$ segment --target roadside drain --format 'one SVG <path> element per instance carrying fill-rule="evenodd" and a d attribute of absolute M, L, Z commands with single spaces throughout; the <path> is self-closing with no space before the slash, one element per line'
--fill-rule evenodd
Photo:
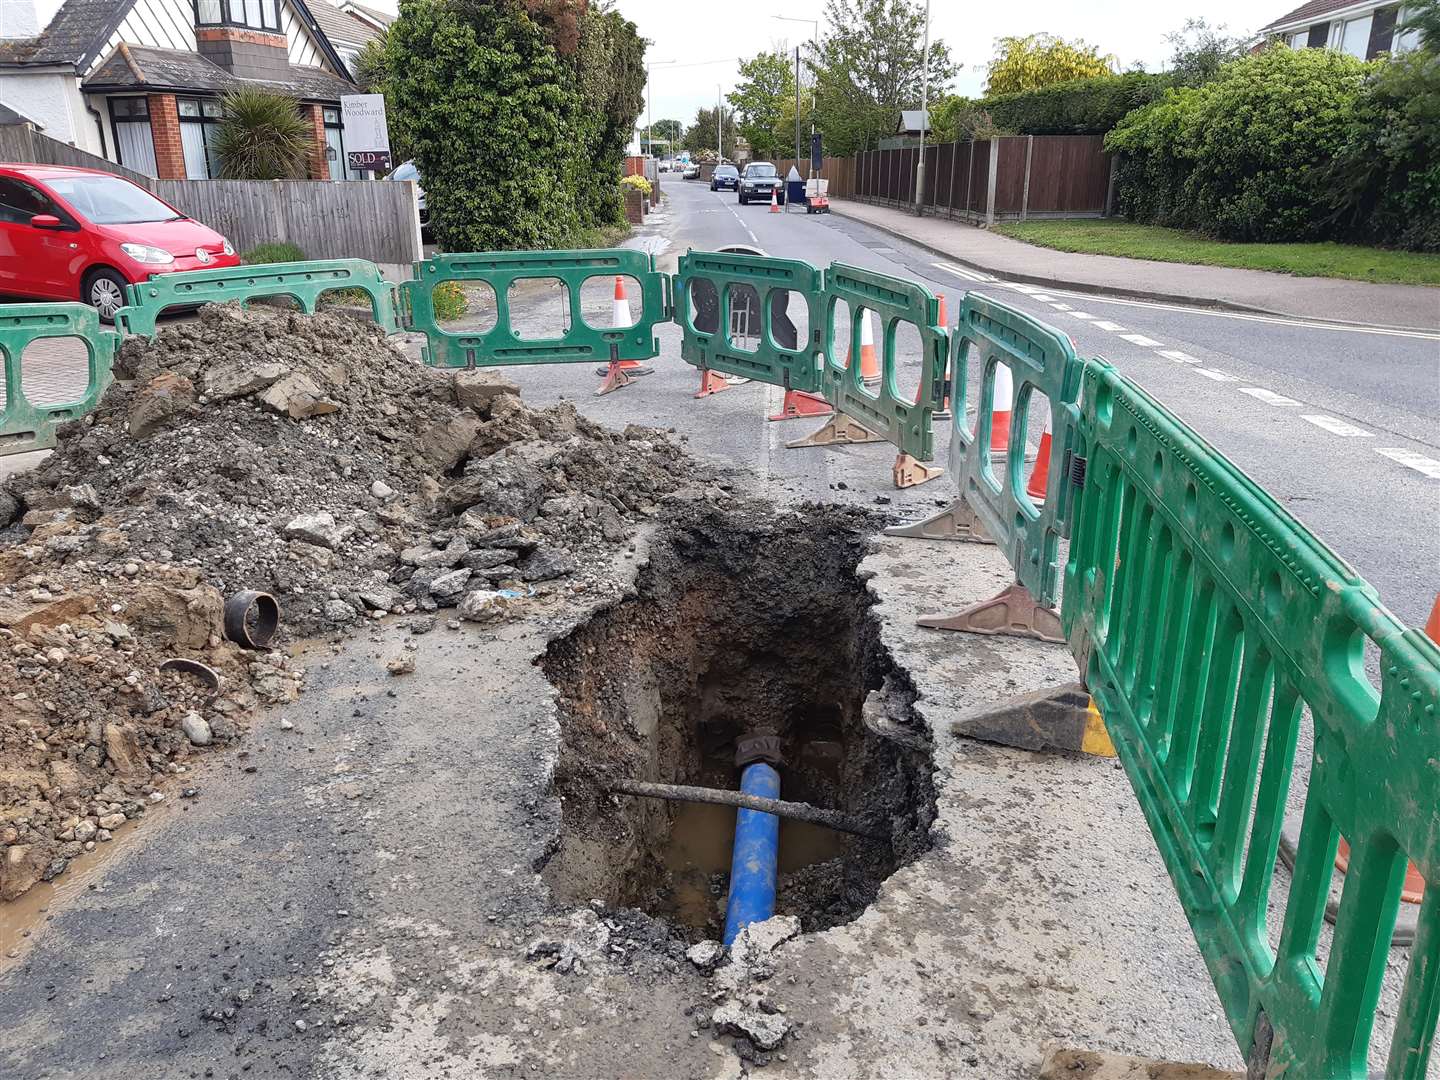
<path fill-rule="evenodd" d="M 911 684 L 880 645 L 867 591 L 855 571 L 864 552 L 864 518 L 829 508 L 779 515 L 752 507 L 737 511 L 696 510 L 658 535 L 634 596 L 600 613 L 551 645 L 541 663 L 558 692 L 562 743 L 554 783 L 563 808 L 560 834 L 542 872 L 557 901 L 579 904 L 598 898 L 661 918 L 693 938 L 718 937 L 724 918 L 736 811 L 729 807 L 613 795 L 608 788 L 619 779 L 737 790 L 736 745 L 745 736 L 772 735 L 779 752 L 780 798 L 843 812 L 870 825 L 863 837 L 788 818 L 780 826 L 776 914 L 798 916 L 807 932 L 851 921 L 872 902 L 883 879 L 924 850 L 935 810 L 928 735 L 913 713 Z"/>

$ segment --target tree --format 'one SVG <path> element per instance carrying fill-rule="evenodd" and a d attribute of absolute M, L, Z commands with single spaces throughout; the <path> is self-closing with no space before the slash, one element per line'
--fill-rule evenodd
<path fill-rule="evenodd" d="M 740 82 L 726 97 L 737 113 L 739 132 L 748 140 L 755 155 L 764 158 L 783 156 L 781 152 L 787 149 L 793 150 L 795 76 L 791 62 L 781 52 L 763 52 L 739 64 Z"/>
<path fill-rule="evenodd" d="M 582 101 L 574 69 L 563 63 L 539 24 L 518 10 L 476 0 L 407 0 L 388 35 L 385 93 L 393 133 L 417 165 L 424 182 L 433 229 L 440 244 L 449 251 L 563 247 L 581 225 L 576 196 L 585 146 L 579 135 Z"/>
<path fill-rule="evenodd" d="M 1078 40 L 1072 42 L 1047 34 L 1035 34 L 1024 37 L 1004 37 L 997 39 L 995 55 L 987 67 L 986 96 L 992 96 L 1036 89 L 1055 83 L 1091 78 L 1110 74 L 1113 57 L 1101 57 L 1096 48 Z"/>
<path fill-rule="evenodd" d="M 654 121 L 649 127 L 657 144 L 662 140 L 667 141 L 671 149 L 675 148 L 683 141 L 684 133 L 684 124 L 678 119 L 662 119 Z"/>
<path fill-rule="evenodd" d="M 1404 31 L 1416 31 L 1418 35 L 1418 44 L 1421 49 L 1431 54 L 1440 53 L 1440 0 L 1415 0 L 1405 6 L 1406 19 L 1400 28 Z"/>
<path fill-rule="evenodd" d="M 815 117 L 830 154 L 848 155 L 897 130 L 900 109 L 919 108 L 922 83 L 924 8 L 910 0 L 826 0 L 827 33 L 811 51 L 806 64 L 815 77 Z M 929 57 L 929 93 L 936 99 L 946 91 L 957 70 L 943 41 L 932 39 Z"/>
<path fill-rule="evenodd" d="M 581 123 L 584 159 L 579 165 L 577 206 L 584 226 L 619 223 L 624 221 L 623 202 L 619 185 L 621 166 L 635 121 L 643 108 L 645 79 L 644 60 L 645 45 L 634 24 L 608 4 L 596 4 L 581 17 L 575 62 L 584 109 Z"/>
<path fill-rule="evenodd" d="M 1197 86 L 1216 79 L 1222 65 L 1243 55 L 1247 39 L 1226 34 L 1226 26 L 1210 27 L 1204 18 L 1188 18 L 1180 30 L 1165 36 L 1172 48 L 1170 70 L 1176 85 Z"/>
<path fill-rule="evenodd" d="M 702 108 L 697 111 L 695 122 L 686 131 L 684 138 L 684 148 L 694 154 L 715 150 L 716 120 L 716 108 Z M 723 144 L 719 151 L 725 158 L 733 160 L 735 152 L 735 142 L 737 131 L 734 111 L 723 109 L 722 130 Z"/>
<path fill-rule="evenodd" d="M 990 113 L 982 103 L 957 95 L 945 95 L 931 106 L 931 138 L 938 143 L 987 139 L 1003 133 L 997 127 Z"/>
<path fill-rule="evenodd" d="M 387 100 L 393 145 L 416 163 L 422 177 L 436 239 L 449 251 L 567 247 L 583 229 L 620 220 L 619 165 L 643 101 L 645 47 L 633 25 L 604 3 L 589 8 L 582 0 L 405 0 L 387 35 L 382 62 L 373 65 Z"/>
<path fill-rule="evenodd" d="M 349 66 L 360 89 L 365 92 L 373 92 L 383 85 L 386 75 L 386 39 L 382 36 L 367 41 Z"/>
<path fill-rule="evenodd" d="M 303 178 L 306 174 L 306 159 L 315 141 L 313 127 L 300 115 L 298 103 L 291 97 L 256 88 L 241 88 L 227 93 L 222 99 L 223 119 L 216 134 L 215 153 L 220 165 L 220 177 L 226 179 L 259 180 Z"/>

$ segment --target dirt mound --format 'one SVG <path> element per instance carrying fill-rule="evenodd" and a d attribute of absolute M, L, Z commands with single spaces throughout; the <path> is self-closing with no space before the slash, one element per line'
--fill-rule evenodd
<path fill-rule="evenodd" d="M 595 549 L 619 544 L 697 469 L 663 431 L 633 427 L 615 434 L 586 421 L 569 405 L 531 411 L 503 377 L 488 371 L 440 372 L 415 364 L 371 323 L 343 317 L 224 305 L 121 347 L 114 383 L 95 412 L 62 428 L 59 447 L 38 469 L 11 479 L 0 492 L 0 697 L 9 702 L 0 725 L 0 897 L 16 896 L 39 877 L 54 874 L 119 814 L 136 814 L 161 775 L 179 770 L 194 747 L 236 738 L 253 703 L 293 696 L 297 682 L 283 653 L 243 653 L 222 639 L 223 598 L 248 588 L 271 592 L 282 608 L 282 639 L 344 629 L 371 617 L 455 607 L 460 617 L 483 622 L 522 609 L 530 596 L 588 587 Z M 219 692 L 158 666 L 173 655 L 203 661 L 221 674 Z"/>

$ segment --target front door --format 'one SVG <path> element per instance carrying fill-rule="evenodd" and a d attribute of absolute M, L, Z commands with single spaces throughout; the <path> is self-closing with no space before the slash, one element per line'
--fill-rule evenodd
<path fill-rule="evenodd" d="M 80 283 L 73 278 L 72 269 L 77 263 L 79 232 L 72 228 L 58 230 L 37 228 L 29 223 L 35 215 L 52 214 L 68 225 L 73 220 L 39 189 L 17 178 L 0 176 L 0 291 L 16 295 L 79 301 Z"/>

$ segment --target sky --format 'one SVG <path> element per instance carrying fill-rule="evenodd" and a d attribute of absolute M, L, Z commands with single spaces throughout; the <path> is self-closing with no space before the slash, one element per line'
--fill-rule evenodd
<path fill-rule="evenodd" d="M 1087 0 L 1016 0 L 1010 3 L 975 3 L 935 0 L 932 4 L 932 36 L 944 40 L 961 70 L 950 90 L 977 97 L 983 89 L 985 64 L 993 55 L 995 38 L 1046 32 L 1070 39 L 1079 38 L 1118 58 L 1122 70 L 1139 61 L 1150 72 L 1162 69 L 1170 53 L 1164 35 L 1180 28 L 1188 17 L 1201 17 L 1236 34 L 1252 32 L 1298 6 L 1301 0 L 1211 0 L 1176 3 L 1171 0 Z M 697 108 L 713 106 L 718 92 L 732 90 L 738 77 L 737 60 L 779 46 L 792 49 L 812 37 L 814 19 L 823 19 L 824 0 L 794 0 L 782 6 L 765 0 L 729 0 L 707 3 L 689 0 L 618 0 L 618 6 L 649 42 L 651 115 L 654 120 L 670 117 L 692 124 Z M 772 17 L 777 9 L 807 22 L 785 22 Z M 394 0 L 367 0 L 375 6 L 394 10 Z"/>

